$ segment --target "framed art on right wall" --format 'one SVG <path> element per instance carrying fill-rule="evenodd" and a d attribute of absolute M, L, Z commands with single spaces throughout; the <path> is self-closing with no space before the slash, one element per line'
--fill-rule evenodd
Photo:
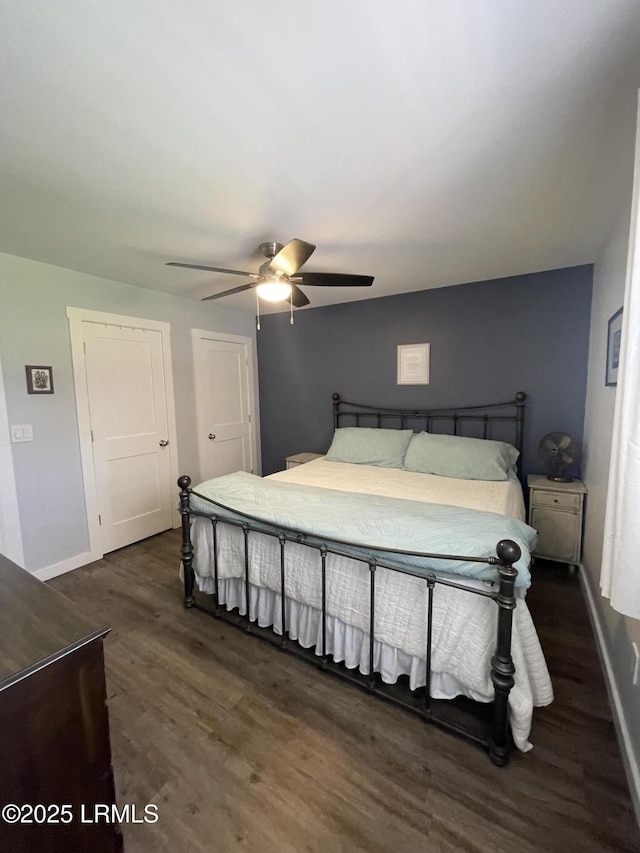
<path fill-rule="evenodd" d="M 607 349 L 606 374 L 605 386 L 617 386 L 617 381 L 620 354 L 622 323 L 622 316 L 623 308 L 621 308 L 608 320 Z"/>

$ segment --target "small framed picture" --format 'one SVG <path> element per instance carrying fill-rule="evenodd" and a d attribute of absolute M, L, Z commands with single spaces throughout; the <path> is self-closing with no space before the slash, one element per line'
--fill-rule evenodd
<path fill-rule="evenodd" d="M 424 343 L 420 344 L 414 344 L 398 345 L 397 350 L 397 384 L 429 384 L 430 348 L 430 343 Z"/>
<path fill-rule="evenodd" d="M 617 386 L 617 381 L 620 355 L 622 324 L 622 318 L 623 308 L 621 308 L 608 320 L 607 349 L 606 376 L 605 386 Z"/>
<path fill-rule="evenodd" d="M 52 366 L 44 366 L 26 365 L 27 391 L 30 394 L 54 394 Z"/>

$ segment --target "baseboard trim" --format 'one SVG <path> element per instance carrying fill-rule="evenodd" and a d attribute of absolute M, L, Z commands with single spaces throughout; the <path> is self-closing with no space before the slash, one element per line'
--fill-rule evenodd
<path fill-rule="evenodd" d="M 85 552 L 72 558 L 60 562 L 34 571 L 33 575 L 43 581 L 46 581 L 86 565 L 101 558 L 102 555 L 89 552 Z"/>
<path fill-rule="evenodd" d="M 605 639 L 605 635 L 599 609 L 596 604 L 593 591 L 584 569 L 581 565 L 579 573 L 581 588 L 587 605 L 587 609 L 596 640 L 596 645 L 601 662 L 613 715 L 613 719 L 617 734 L 637 822 L 640 827 L 640 766 L 634 751 L 612 665 Z"/>

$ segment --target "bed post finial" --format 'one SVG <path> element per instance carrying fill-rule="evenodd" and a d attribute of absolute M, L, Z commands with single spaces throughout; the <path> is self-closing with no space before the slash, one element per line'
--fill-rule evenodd
<path fill-rule="evenodd" d="M 340 402 L 340 394 L 336 392 L 332 393 L 333 408 L 333 412 L 334 428 L 338 428 L 338 418 Z"/>
<path fill-rule="evenodd" d="M 518 461 L 518 469 L 522 475 L 523 432 L 524 424 L 524 413 L 525 401 L 527 396 L 525 392 L 520 391 L 515 394 L 516 419 L 516 440 L 515 445 L 520 455 Z"/>
<path fill-rule="evenodd" d="M 194 603 L 193 591 L 194 587 L 193 554 L 193 546 L 191 541 L 190 518 L 190 492 L 191 478 L 183 474 L 176 482 L 180 489 L 180 512 L 182 520 L 182 539 L 181 556 L 183 569 L 184 591 L 184 606 L 188 608 L 193 607 Z"/>
<path fill-rule="evenodd" d="M 508 763 L 511 750 L 511 744 L 509 736 L 508 709 L 509 694 L 514 685 L 514 677 L 515 669 L 512 658 L 511 651 L 513 612 L 516 606 L 514 587 L 518 573 L 513 564 L 521 558 L 521 549 L 514 541 L 506 539 L 499 542 L 496 547 L 500 584 L 497 601 L 499 607 L 496 650 L 491 660 L 491 678 L 495 692 L 492 729 L 489 744 L 489 755 L 494 764 L 502 767 Z"/>

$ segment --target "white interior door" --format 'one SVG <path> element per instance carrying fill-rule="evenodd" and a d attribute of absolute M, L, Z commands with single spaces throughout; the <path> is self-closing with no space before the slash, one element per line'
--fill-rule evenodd
<path fill-rule="evenodd" d="M 214 333 L 194 332 L 194 356 L 201 478 L 205 480 L 240 470 L 252 472 L 254 468 L 254 439 L 250 405 L 252 380 L 251 362 L 248 341 L 215 338 Z"/>
<path fill-rule="evenodd" d="M 83 322 L 84 354 L 101 547 L 104 554 L 172 527 L 172 510 L 176 489 L 172 484 L 162 334 L 160 330 Z"/>

